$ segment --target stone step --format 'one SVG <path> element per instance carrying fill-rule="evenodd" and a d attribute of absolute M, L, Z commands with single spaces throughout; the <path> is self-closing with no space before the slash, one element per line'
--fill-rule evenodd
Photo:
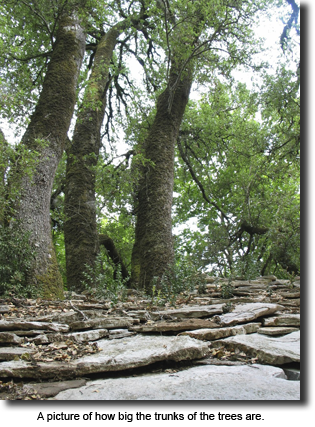
<path fill-rule="evenodd" d="M 296 400 L 300 400 L 300 383 L 296 381 L 288 381 L 284 372 L 281 368 L 256 364 L 240 366 L 210 366 L 210 365 L 194 367 L 179 372 L 167 373 L 147 374 L 140 376 L 109 379 L 101 379 L 87 382 L 85 386 L 79 388 L 63 391 L 50 400 L 61 400 L 65 401 L 74 400 L 109 400 L 113 401 L 122 400 L 158 400 L 162 401 L 179 400 L 204 400 L 211 401 L 258 400 L 263 401 Z M 172 408 L 165 412 L 173 413 Z"/>

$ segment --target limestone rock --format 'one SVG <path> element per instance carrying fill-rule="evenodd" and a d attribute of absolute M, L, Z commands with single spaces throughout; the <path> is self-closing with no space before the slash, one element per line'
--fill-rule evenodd
<path fill-rule="evenodd" d="M 30 354 L 34 352 L 34 350 L 30 349 L 23 348 L 19 347 L 0 347 L 0 360 L 14 360 L 18 358 L 24 354 Z"/>
<path fill-rule="evenodd" d="M 27 384 L 23 386 L 24 391 L 35 394 L 40 395 L 40 397 L 45 398 L 54 396 L 59 393 L 65 390 L 77 388 L 82 387 L 86 384 L 86 379 L 78 379 L 76 380 L 65 381 L 59 382 L 39 383 L 31 384 Z"/>
<path fill-rule="evenodd" d="M 186 336 L 170 337 L 162 336 L 142 336 L 138 335 L 133 337 L 127 338 L 120 340 L 111 340 L 103 339 L 98 342 L 98 346 L 102 351 L 94 354 L 82 357 L 68 363 L 60 362 L 38 362 L 36 366 L 23 361 L 18 361 L 4 362 L 0 363 L 0 377 L 5 378 L 24 378 L 45 379 L 54 378 L 57 374 L 59 378 L 73 378 L 88 374 L 118 371 L 139 367 L 146 366 L 159 361 L 168 360 L 172 361 L 191 360 L 202 358 L 208 353 L 208 345 L 202 341 L 196 340 Z"/>
<path fill-rule="evenodd" d="M 194 338 L 202 340 L 207 340 L 211 341 L 219 339 L 240 334 L 247 334 L 254 333 L 258 331 L 261 323 L 250 323 L 245 325 L 240 325 L 232 327 L 228 327 L 215 329 L 202 329 L 184 332 L 180 335 L 188 335 Z"/>
<path fill-rule="evenodd" d="M 8 313 L 12 307 L 11 305 L 11 307 L 7 305 L 0 305 L 0 314 Z"/>
<path fill-rule="evenodd" d="M 279 315 L 265 318 L 262 322 L 264 326 L 294 326 L 299 327 L 300 325 L 300 314 L 281 314 Z"/>
<path fill-rule="evenodd" d="M 0 331 L 16 330 L 20 329 L 24 330 L 33 329 L 37 329 L 48 330 L 56 332 L 69 332 L 69 326 L 65 324 L 52 323 L 46 322 L 26 321 L 15 319 L 17 320 L 10 320 L 6 321 L 4 320 L 0 320 Z"/>
<path fill-rule="evenodd" d="M 219 328 L 219 325 L 209 319 L 184 319 L 178 322 L 174 321 L 161 321 L 148 323 L 144 325 L 136 326 L 129 328 L 132 331 L 144 333 L 153 332 L 176 332 L 180 331 L 193 330 L 203 328 Z"/>
<path fill-rule="evenodd" d="M 126 329 L 112 329 L 114 330 L 110 330 L 109 333 L 108 339 L 119 339 L 124 338 L 135 335 L 137 333 L 128 330 Z"/>
<path fill-rule="evenodd" d="M 299 330 L 298 328 L 290 327 L 262 327 L 257 330 L 258 334 L 262 334 L 270 336 L 274 336 L 285 335 Z"/>
<path fill-rule="evenodd" d="M 96 329 L 98 330 L 93 330 L 80 332 L 76 332 L 64 334 L 47 334 L 39 335 L 31 340 L 36 344 L 46 344 L 56 342 L 64 341 L 69 339 L 78 342 L 84 342 L 95 341 L 108 336 L 109 334 L 108 329 Z"/>
<path fill-rule="evenodd" d="M 256 333 L 248 335 L 238 335 L 213 342 L 212 345 L 218 347 L 222 345 L 229 350 L 233 350 L 237 349 L 258 358 L 259 363 L 275 365 L 280 365 L 292 362 L 300 362 L 300 331 L 296 332 L 293 332 L 284 336 L 275 338 Z"/>
<path fill-rule="evenodd" d="M 3 344 L 3 343 L 8 344 L 18 344 L 23 343 L 23 339 L 11 332 L 0 332 L 0 343 Z"/>
<path fill-rule="evenodd" d="M 135 319 L 120 317 L 106 317 L 102 318 L 98 318 L 73 322 L 69 322 L 69 325 L 72 331 L 80 330 L 93 329 L 114 329 L 133 326 L 132 325 L 138 321 Z"/>
<path fill-rule="evenodd" d="M 236 324 L 249 322 L 259 317 L 274 314 L 275 312 L 283 310 L 282 306 L 278 304 L 266 303 L 248 303 L 246 304 L 240 304 L 235 307 L 231 312 L 216 317 L 221 324 L 221 326 L 231 326 Z"/>
<path fill-rule="evenodd" d="M 53 400 L 184 400 L 215 400 L 219 401 L 226 400 L 300 400 L 300 385 L 298 381 L 287 381 L 282 369 L 276 367 L 259 365 L 239 366 L 206 366 L 194 367 L 183 371 L 173 373 L 147 374 L 142 376 L 107 379 L 102 379 L 88 382 L 84 387 L 59 393 Z"/>
<path fill-rule="evenodd" d="M 213 315 L 222 313 L 224 304 L 214 304 L 212 305 L 202 305 L 192 306 L 188 305 L 177 309 L 173 309 L 156 312 L 151 312 L 150 315 L 153 320 L 162 319 L 166 316 L 170 316 L 176 318 L 200 318 L 213 316 Z"/>

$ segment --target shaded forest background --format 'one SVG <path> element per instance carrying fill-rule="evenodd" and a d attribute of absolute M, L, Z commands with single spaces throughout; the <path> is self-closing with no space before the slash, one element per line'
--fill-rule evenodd
<path fill-rule="evenodd" d="M 114 299 L 128 287 L 168 298 L 202 281 L 202 273 L 231 278 L 274 274 L 282 278 L 294 277 L 300 273 L 300 72 L 299 45 L 299 4 L 292 0 L 170 0 L 146 1 L 94 0 L 6 1 L 0 0 L 0 112 L 3 125 L 0 135 L 0 294 L 62 299 L 64 289 L 80 292 L 92 288 Z M 272 19 L 278 26 L 274 56 L 264 40 L 257 37 L 256 27 Z M 6 130 L 11 126 L 17 132 L 15 144 Z M 251 77 L 251 83 L 240 80 L 247 72 Z"/>

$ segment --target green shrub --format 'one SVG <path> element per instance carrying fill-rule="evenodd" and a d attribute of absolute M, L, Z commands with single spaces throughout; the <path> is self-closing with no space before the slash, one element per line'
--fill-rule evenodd
<path fill-rule="evenodd" d="M 36 288 L 27 282 L 28 273 L 32 267 L 33 259 L 34 261 L 35 251 L 31 246 L 29 240 L 29 235 L 25 234 L 22 234 L 18 227 L 5 227 L 0 225 L 0 295 L 8 296 L 12 295 L 24 297 L 32 297 L 36 295 Z"/>
<path fill-rule="evenodd" d="M 189 292 L 198 287 L 203 288 L 205 284 L 204 276 L 196 269 L 194 265 L 184 260 L 180 260 L 175 264 L 169 267 L 165 272 L 161 278 L 154 278 L 152 286 L 154 293 L 158 298 L 160 300 L 165 300 L 174 305 L 178 296 L 182 293 Z"/>
<path fill-rule="evenodd" d="M 85 280 L 83 283 L 86 289 L 90 290 L 94 289 L 97 297 L 110 299 L 113 305 L 117 304 L 119 300 L 124 300 L 126 296 L 126 283 L 130 278 L 122 279 L 121 271 L 117 268 L 114 279 L 114 268 L 110 261 L 105 261 L 101 253 L 96 257 L 95 269 L 88 265 L 86 265 L 86 271 L 84 272 Z"/>

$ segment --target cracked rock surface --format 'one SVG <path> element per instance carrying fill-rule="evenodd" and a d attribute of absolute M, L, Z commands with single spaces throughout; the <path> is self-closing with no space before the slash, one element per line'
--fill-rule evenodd
<path fill-rule="evenodd" d="M 196 291 L 179 295 L 174 306 L 164 302 L 163 307 L 152 299 L 145 298 L 136 291 L 129 291 L 128 298 L 113 305 L 110 300 L 99 300 L 90 295 L 68 294 L 65 300 L 60 301 L 0 299 L 0 399 L 25 400 L 65 399 L 70 400 L 237 400 L 299 400 L 300 322 L 300 287 L 299 278 L 292 282 L 269 276 L 250 281 L 236 280 L 229 283 L 233 295 L 227 299 L 221 298 L 221 287 L 227 283 L 225 279 L 209 278 L 208 284 L 201 294 Z"/>

